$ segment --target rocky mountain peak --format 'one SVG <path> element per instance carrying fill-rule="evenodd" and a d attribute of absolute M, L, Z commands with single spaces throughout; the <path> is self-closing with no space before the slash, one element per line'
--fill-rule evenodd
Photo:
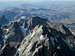
<path fill-rule="evenodd" d="M 75 51 L 73 49 L 75 48 L 74 44 L 75 45 L 74 42 L 75 41 L 71 41 L 75 39 L 74 38 L 75 36 L 71 34 L 69 35 L 70 34 L 66 34 L 68 33 L 66 32 L 71 33 L 64 25 L 60 24 L 58 24 L 58 25 L 53 23 L 52 25 L 52 22 L 50 27 L 50 24 L 46 25 L 38 25 L 34 28 L 32 33 L 31 33 L 27 36 L 25 38 L 22 42 L 18 50 L 17 51 L 16 55 L 27 56 L 31 56 L 29 55 L 34 56 L 60 56 L 61 55 L 62 56 L 75 55 L 73 52 Z M 56 25 L 57 28 L 55 28 Z M 65 30 L 65 34 L 64 32 Z M 71 44 L 72 42 L 73 44 Z"/>
<path fill-rule="evenodd" d="M 6 54 L 7 52 L 7 56 L 70 56 L 68 55 L 72 56 L 75 55 L 74 53 L 75 51 L 75 43 L 74 39 L 75 41 L 75 36 L 71 33 L 69 29 L 62 24 L 54 23 L 48 21 L 48 20 L 38 17 L 30 17 L 32 18 L 22 21 L 24 20 L 16 21 L 14 23 L 14 21 L 10 24 L 7 25 L 2 28 L 4 29 L 8 29 L 7 32 L 8 30 L 7 34 L 4 35 L 8 37 L 8 38 L 6 42 L 7 43 L 8 43 L 6 47 L 4 48 L 3 53 L 2 55 L 6 55 L 5 52 Z M 10 51 L 12 49 L 13 47 L 13 51 Z M 25 33 L 23 32 L 25 29 Z M 15 53 L 12 55 L 10 54 Z M 5 51 L 6 50 L 7 50 L 9 51 Z M 28 34 L 25 34 L 26 33 Z"/>
<path fill-rule="evenodd" d="M 44 19 L 40 17 L 36 16 L 37 17 L 31 17 L 27 22 L 28 28 L 32 29 L 37 25 L 47 24 L 45 23 L 49 20 L 45 19 Z"/>

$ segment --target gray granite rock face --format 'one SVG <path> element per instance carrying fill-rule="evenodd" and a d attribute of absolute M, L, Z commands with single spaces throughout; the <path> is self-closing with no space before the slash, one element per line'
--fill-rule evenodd
<path fill-rule="evenodd" d="M 17 54 L 19 54 L 21 56 L 66 56 L 73 55 L 74 56 L 75 54 L 74 53 L 75 49 L 74 51 L 75 47 L 74 45 L 75 45 L 73 40 L 75 40 L 74 37 L 68 29 L 63 25 L 62 25 L 56 26 L 61 29 L 57 29 L 56 30 L 54 26 L 52 27 L 47 25 L 43 25 L 39 26 L 40 25 L 36 26 L 31 34 L 30 34 L 26 37 L 25 38 L 22 42 L 18 50 L 17 49 Z M 64 30 L 64 32 L 62 31 L 60 30 Z M 61 26 L 61 28 L 59 27 Z M 68 35 L 67 33 L 68 31 Z M 65 30 L 66 29 L 68 30 Z"/>

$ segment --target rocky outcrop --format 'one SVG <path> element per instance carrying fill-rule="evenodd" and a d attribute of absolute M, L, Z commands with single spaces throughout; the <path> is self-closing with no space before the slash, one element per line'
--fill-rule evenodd
<path fill-rule="evenodd" d="M 75 55 L 74 53 L 75 49 L 74 51 L 75 47 L 75 43 L 74 42 L 75 38 L 74 40 L 75 35 L 74 37 L 71 33 L 64 25 L 60 24 L 57 25 L 58 24 L 50 24 L 46 25 L 39 25 L 35 27 L 32 33 L 31 33 L 26 37 L 25 38 L 22 42 L 16 53 L 16 55 L 25 56 L 70 56 L 68 55 L 73 56 Z M 56 29 L 55 27 L 56 26 Z"/>
<path fill-rule="evenodd" d="M 24 37 L 23 33 L 20 26 L 18 22 L 11 22 L 11 23 L 2 27 L 3 33 L 4 34 L 3 39 L 4 43 L 3 41 L 4 46 L 2 48 L 0 52 L 1 52 L 0 55 L 1 56 L 14 56 L 14 54 L 15 54 L 17 49 Z"/>
<path fill-rule="evenodd" d="M 28 19 L 25 26 L 29 28 L 27 29 L 33 30 L 31 29 L 35 29 L 33 28 L 37 25 L 42 25 L 47 24 L 45 23 L 49 20 L 41 18 L 37 16 L 36 17 L 32 17 Z"/>

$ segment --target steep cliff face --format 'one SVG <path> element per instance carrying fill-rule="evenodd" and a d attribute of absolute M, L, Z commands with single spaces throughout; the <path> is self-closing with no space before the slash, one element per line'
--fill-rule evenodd
<path fill-rule="evenodd" d="M 11 23 L 3 27 L 4 32 L 5 30 L 4 35 L 7 36 L 8 39 L 6 40 L 9 42 L 21 42 L 24 36 L 23 37 L 23 33 L 20 26 L 18 22 L 11 22 Z"/>
<path fill-rule="evenodd" d="M 3 33 L 4 34 L 3 37 L 3 42 L 4 40 L 3 45 L 4 45 L 1 50 L 3 51 L 1 52 L 0 50 L 0 56 L 14 56 L 14 54 L 15 54 L 18 47 L 22 40 L 23 40 L 24 36 L 20 26 L 18 22 L 13 22 L 9 24 L 2 27 Z M 1 41 L 2 41 L 2 40 L 1 39 Z"/>
<path fill-rule="evenodd" d="M 74 55 L 75 47 L 75 42 L 74 44 L 75 40 L 74 38 L 75 36 L 74 37 L 71 33 L 64 25 L 60 24 L 56 24 L 52 23 L 51 25 L 50 23 L 47 25 L 43 24 L 45 25 L 39 25 L 35 27 L 32 33 L 31 33 L 27 36 L 25 38 L 22 42 L 20 46 L 17 51 L 16 55 L 25 56 L 70 56 L 68 55 L 73 56 L 75 55 L 75 53 Z"/>
<path fill-rule="evenodd" d="M 3 44 L 3 32 L 1 28 L 0 30 L 0 50 L 2 48 Z"/>

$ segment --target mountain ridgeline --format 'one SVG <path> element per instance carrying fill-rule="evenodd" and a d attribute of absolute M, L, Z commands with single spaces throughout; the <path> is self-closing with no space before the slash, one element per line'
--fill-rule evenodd
<path fill-rule="evenodd" d="M 75 37 L 68 28 L 63 25 L 64 24 L 57 23 L 53 23 L 49 21 L 46 19 L 40 18 L 42 17 L 34 16 L 36 17 L 31 17 L 28 19 L 24 18 L 26 19 L 22 19 L 14 21 L 8 24 L 1 27 L 0 32 L 3 32 L 1 33 L 0 34 L 3 39 L 3 42 L 5 39 L 4 45 L 0 44 L 4 47 L 1 48 L 1 52 L 0 55 L 3 56 L 75 56 Z"/>

